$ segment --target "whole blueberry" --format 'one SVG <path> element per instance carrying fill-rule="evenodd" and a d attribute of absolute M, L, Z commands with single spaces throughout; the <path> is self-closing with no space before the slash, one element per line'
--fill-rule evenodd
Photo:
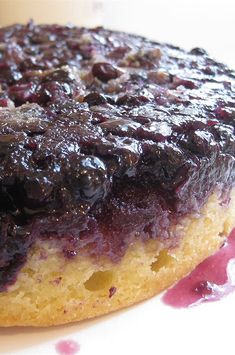
<path fill-rule="evenodd" d="M 108 82 L 109 80 L 118 78 L 121 74 L 121 71 L 119 70 L 111 64 L 110 63 L 102 62 L 98 62 L 100 63 L 95 63 L 92 68 L 92 72 L 93 76 L 97 78 L 101 81 L 104 82 Z"/>

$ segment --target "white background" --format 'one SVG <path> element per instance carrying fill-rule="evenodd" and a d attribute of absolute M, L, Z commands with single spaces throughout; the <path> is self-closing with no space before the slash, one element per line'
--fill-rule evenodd
<path fill-rule="evenodd" d="M 157 0 L 153 1 L 145 0 L 141 1 L 135 0 L 131 1 L 125 0 L 120 1 L 110 0 L 0 0 L 0 25 L 3 25 L 15 22 L 24 22 L 33 17 L 38 22 L 54 22 L 65 23 L 69 22 L 88 26 L 103 25 L 110 28 L 118 29 L 143 34 L 159 41 L 164 41 L 185 47 L 189 49 L 196 46 L 205 47 L 213 56 L 222 61 L 235 68 L 235 0 Z"/>

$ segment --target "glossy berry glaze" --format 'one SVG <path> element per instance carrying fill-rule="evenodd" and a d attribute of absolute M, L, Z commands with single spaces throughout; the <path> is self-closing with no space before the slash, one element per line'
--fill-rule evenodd
<path fill-rule="evenodd" d="M 0 157 L 0 207 L 1 211 L 0 258 L 0 290 L 5 290 L 7 285 L 14 282 L 17 272 L 22 266 L 33 243 L 40 238 L 55 240 L 65 257 L 73 257 L 80 253 L 96 256 L 105 255 L 116 261 L 123 256 L 128 245 L 135 238 L 160 238 L 170 245 L 176 244 L 176 238 L 168 233 L 170 225 L 186 214 L 199 209 L 215 189 L 223 192 L 223 202 L 234 181 L 234 163 L 235 141 L 234 132 L 235 110 L 235 74 L 224 65 L 211 59 L 204 50 L 197 48 L 188 53 L 174 46 L 152 42 L 140 37 L 98 28 L 91 30 L 69 26 L 38 26 L 30 22 L 27 26 L 17 25 L 0 29 Z"/>
<path fill-rule="evenodd" d="M 234 229 L 227 241 L 218 252 L 208 258 L 198 265 L 196 269 L 189 275 L 178 282 L 177 284 L 167 291 L 163 297 L 163 301 L 167 304 L 177 308 L 187 307 L 193 305 L 197 305 L 206 301 L 215 301 L 219 300 L 230 293 L 235 291 L 235 229 Z"/>

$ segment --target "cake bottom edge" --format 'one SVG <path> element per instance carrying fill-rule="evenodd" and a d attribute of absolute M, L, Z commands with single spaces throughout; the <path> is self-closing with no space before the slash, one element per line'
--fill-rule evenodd
<path fill-rule="evenodd" d="M 64 324 L 95 317 L 126 307 L 156 295 L 193 270 L 199 263 L 218 250 L 235 225 L 235 188 L 231 192 L 229 205 L 222 205 L 216 193 L 212 194 L 198 215 L 189 215 L 182 220 L 175 227 L 180 235 L 180 240 L 177 247 L 166 248 L 163 242 L 152 240 L 145 242 L 137 240 L 130 244 L 125 255 L 118 263 L 114 263 L 104 257 L 95 262 L 88 257 L 78 256 L 71 260 L 64 259 L 48 241 L 35 245 L 31 251 L 27 262 L 20 272 L 14 285 L 10 286 L 7 291 L 0 293 L 0 326 L 6 327 L 13 326 L 46 326 Z"/>

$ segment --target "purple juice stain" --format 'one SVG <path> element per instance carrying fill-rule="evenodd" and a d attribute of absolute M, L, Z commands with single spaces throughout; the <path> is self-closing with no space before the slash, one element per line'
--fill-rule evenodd
<path fill-rule="evenodd" d="M 76 341 L 72 340 L 62 340 L 55 345 L 56 351 L 59 355 L 72 355 L 77 354 L 80 350 L 80 346 Z"/>
<path fill-rule="evenodd" d="M 195 270 L 191 272 L 192 273 L 181 280 L 164 294 L 163 299 L 164 303 L 176 308 L 182 308 L 197 305 L 203 302 L 214 301 L 220 300 L 222 298 L 235 290 L 235 228 L 228 238 L 226 244 L 217 252 L 213 255 L 209 257 L 197 266 Z"/>

